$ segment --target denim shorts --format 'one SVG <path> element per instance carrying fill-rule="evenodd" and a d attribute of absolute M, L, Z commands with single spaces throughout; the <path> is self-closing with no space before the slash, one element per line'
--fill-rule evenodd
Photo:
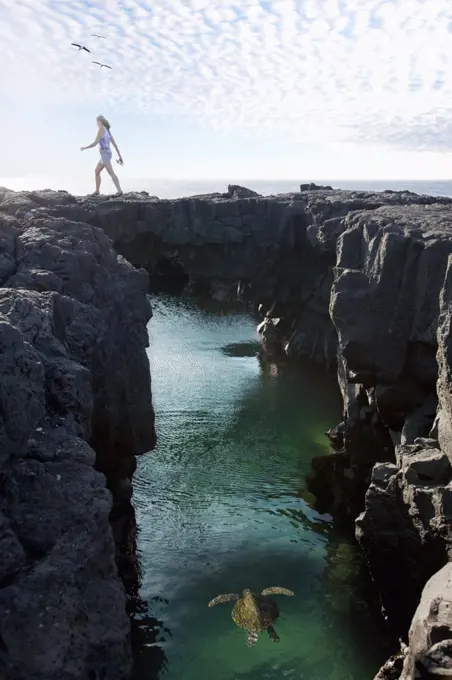
<path fill-rule="evenodd" d="M 111 149 L 100 149 L 100 154 L 101 162 L 104 164 L 110 162 L 111 162 L 112 157 L 112 153 Z"/>

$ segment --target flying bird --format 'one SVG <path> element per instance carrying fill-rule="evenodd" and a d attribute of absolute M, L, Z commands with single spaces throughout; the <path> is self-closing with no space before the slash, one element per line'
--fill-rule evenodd
<path fill-rule="evenodd" d="M 71 45 L 78 47 L 79 51 L 82 50 L 84 50 L 90 53 L 90 50 L 86 47 L 75 43 L 71 43 Z"/>
<path fill-rule="evenodd" d="M 97 61 L 93 61 L 92 63 L 99 65 L 101 68 L 104 67 L 111 69 L 112 69 L 112 67 L 108 65 L 104 64 L 101 63 Z"/>
<path fill-rule="evenodd" d="M 101 39 L 106 39 L 105 36 L 100 35 L 96 34 L 92 34 L 91 33 L 92 37 L 103 38 Z"/>

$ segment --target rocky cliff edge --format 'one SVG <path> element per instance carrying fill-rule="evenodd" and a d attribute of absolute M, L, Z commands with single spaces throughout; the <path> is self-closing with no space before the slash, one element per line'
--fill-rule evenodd
<path fill-rule="evenodd" d="M 0 190 L 0 676 L 13 680 L 91 680 L 98 678 L 125 680 L 131 669 L 130 626 L 125 607 L 125 592 L 115 562 L 115 547 L 109 521 L 113 500 L 102 471 L 116 470 L 123 459 L 152 449 L 155 443 L 154 418 L 151 399 L 146 325 L 152 313 L 146 294 L 148 279 L 113 250 L 111 241 L 102 230 L 79 221 L 47 216 L 28 221 L 10 211 L 11 192 Z M 35 193 L 34 207 L 73 204 L 65 193 Z"/>

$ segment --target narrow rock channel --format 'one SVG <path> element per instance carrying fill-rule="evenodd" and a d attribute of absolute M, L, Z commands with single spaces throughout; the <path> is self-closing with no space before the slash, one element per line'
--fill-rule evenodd
<path fill-rule="evenodd" d="M 330 432 L 336 454 L 315 457 L 308 477 L 317 512 L 331 512 L 351 527 L 356 519 L 356 535 L 368 561 L 391 632 L 407 643 L 398 659 L 387 664 L 378 676 L 414 680 L 414 672 L 444 674 L 452 664 L 449 575 L 452 460 L 451 310 L 452 280 L 452 200 L 401 192 L 347 192 L 309 185 L 298 193 L 263 198 L 241 187 L 229 187 L 227 193 L 166 202 L 142 193 L 115 199 L 74 197 L 65 192 L 13 192 L 0 187 L 0 362 L 0 434 L 2 466 L 0 472 L 0 671 L 9 678 L 64 679 L 127 678 L 131 668 L 130 623 L 126 615 L 126 594 L 140 608 L 134 533 L 135 521 L 130 498 L 135 455 L 150 451 L 156 445 L 147 353 L 146 325 L 151 313 L 146 291 L 170 283 L 173 289 L 200 293 L 221 301 L 239 297 L 261 316 L 260 333 L 267 357 L 301 358 L 336 369 L 343 403 L 341 424 Z"/>
<path fill-rule="evenodd" d="M 324 433 L 341 415 L 340 393 L 335 378 L 311 364 L 267 361 L 256 356 L 259 348 L 254 317 L 220 303 L 164 295 L 152 297 L 153 317 L 149 324 L 153 398 L 159 442 L 152 456 L 140 457 L 134 479 L 134 501 L 139 529 L 138 541 L 142 578 L 140 594 L 162 626 L 157 640 L 167 659 L 158 677 L 173 680 L 259 680 L 263 677 L 281 680 L 285 677 L 334 680 L 371 678 L 385 657 L 382 619 L 366 598 L 368 586 L 362 555 L 352 536 L 343 536 L 330 517 L 315 511 L 304 481 L 313 455 L 327 452 L 328 441 Z M 251 651 L 245 645 L 245 634 L 232 623 L 230 603 L 209 610 L 206 603 L 219 593 L 241 591 L 245 586 L 260 590 L 271 584 L 281 584 L 296 592 L 293 598 L 278 597 L 282 617 L 274 624 L 281 639 L 277 646 L 264 635 Z M 149 680 L 155 649 L 141 648 L 137 658 L 135 680 Z"/>

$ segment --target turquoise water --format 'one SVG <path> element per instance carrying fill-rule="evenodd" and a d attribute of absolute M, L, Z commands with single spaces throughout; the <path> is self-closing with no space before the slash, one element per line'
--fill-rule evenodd
<path fill-rule="evenodd" d="M 138 545 L 142 576 L 141 597 L 149 603 L 149 614 L 158 618 L 164 627 L 159 640 L 168 662 L 160 677 L 169 680 L 283 680 L 371 680 L 385 655 L 379 642 L 378 624 L 362 596 L 361 556 L 353 541 L 336 533 L 331 517 L 318 515 L 308 504 L 303 482 L 313 456 L 329 450 L 324 431 L 341 419 L 341 404 L 336 381 L 310 365 L 297 367 L 260 364 L 256 356 L 258 346 L 254 320 L 246 313 L 202 306 L 189 299 L 160 296 L 153 301 L 154 316 L 149 325 L 152 386 L 159 442 L 155 452 L 139 458 L 135 481 L 134 502 L 139 530 Z M 282 639 L 278 645 L 262 634 L 253 648 L 245 647 L 245 632 L 233 625 L 230 602 L 208 609 L 207 602 L 220 593 L 236 592 L 247 587 L 257 591 L 277 584 L 295 591 L 295 597 L 276 596 L 282 614 L 274 626 Z M 149 678 L 150 651 L 143 648 L 137 660 L 137 678 Z"/>

